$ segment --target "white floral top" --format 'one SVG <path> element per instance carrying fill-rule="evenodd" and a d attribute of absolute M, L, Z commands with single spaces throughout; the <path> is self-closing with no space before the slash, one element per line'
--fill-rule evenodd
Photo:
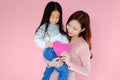
<path fill-rule="evenodd" d="M 43 49 L 45 48 L 45 43 L 48 41 L 52 42 L 57 41 L 59 41 L 63 43 L 69 43 L 69 42 L 66 35 L 62 35 L 59 31 L 59 26 L 55 24 L 49 24 L 48 29 L 46 34 L 44 36 L 45 30 L 45 28 L 46 24 L 43 24 L 36 33 L 34 39 L 35 42 L 37 46 Z"/>

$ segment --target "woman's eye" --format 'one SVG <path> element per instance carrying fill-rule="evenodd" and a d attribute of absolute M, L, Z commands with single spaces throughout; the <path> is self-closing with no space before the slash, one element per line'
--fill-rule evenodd
<path fill-rule="evenodd" d="M 78 29 L 73 29 L 76 30 Z"/>
<path fill-rule="evenodd" d="M 54 18 L 52 15 L 51 18 Z"/>
<path fill-rule="evenodd" d="M 69 26 L 70 26 L 70 24 L 66 25 Z"/>
<path fill-rule="evenodd" d="M 69 28 L 72 26 L 68 25 Z"/>

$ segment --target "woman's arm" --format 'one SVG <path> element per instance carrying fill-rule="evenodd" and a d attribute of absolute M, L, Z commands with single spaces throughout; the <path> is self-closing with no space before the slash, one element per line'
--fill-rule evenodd
<path fill-rule="evenodd" d="M 44 60 L 48 67 L 59 67 L 63 65 L 63 64 L 62 60 L 61 62 L 58 56 L 57 58 L 55 58 L 51 61 L 49 61 L 44 58 Z"/>
<path fill-rule="evenodd" d="M 90 57 L 89 48 L 85 47 L 86 46 L 81 46 L 79 49 L 78 54 L 79 52 L 78 56 L 82 64 L 81 66 L 78 61 L 78 63 L 73 62 L 70 58 L 70 57 L 69 53 L 66 53 L 62 54 L 63 58 L 62 58 L 64 62 L 68 65 L 69 69 L 76 72 L 84 75 L 88 75 L 90 72 Z"/>

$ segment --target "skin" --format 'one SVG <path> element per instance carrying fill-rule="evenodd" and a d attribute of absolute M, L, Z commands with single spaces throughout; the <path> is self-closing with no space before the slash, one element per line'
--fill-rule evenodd
<path fill-rule="evenodd" d="M 55 10 L 51 13 L 50 18 L 50 24 L 57 24 L 59 20 L 60 14 L 57 10 Z"/>
<path fill-rule="evenodd" d="M 82 30 L 81 25 L 77 20 L 71 20 L 67 25 L 68 34 L 71 38 L 72 36 L 72 41 L 75 37 L 76 38 L 80 36 L 78 35 L 86 29 L 84 27 Z"/>

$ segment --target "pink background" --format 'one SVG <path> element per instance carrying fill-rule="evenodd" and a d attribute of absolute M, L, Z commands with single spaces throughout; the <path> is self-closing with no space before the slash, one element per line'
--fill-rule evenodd
<path fill-rule="evenodd" d="M 43 73 L 45 65 L 41 56 L 41 52 L 40 50 L 35 44 L 33 40 L 34 34 L 36 29 L 40 22 L 43 12 L 45 5 L 51 0 L 0 0 L 0 80 L 41 80 L 41 77 Z M 91 74 L 87 77 L 80 75 L 78 76 L 78 80 L 119 80 L 120 78 L 120 58 L 119 60 L 120 52 L 118 50 L 120 43 L 120 35 L 119 37 L 120 31 L 119 32 L 120 22 L 120 1 L 118 0 L 55 0 L 58 1 L 62 6 L 63 8 L 64 26 L 68 18 L 74 11 L 79 10 L 83 10 L 89 13 L 89 14 L 91 18 L 92 41 L 92 53 L 94 54 L 94 58 L 91 61 Z"/>

